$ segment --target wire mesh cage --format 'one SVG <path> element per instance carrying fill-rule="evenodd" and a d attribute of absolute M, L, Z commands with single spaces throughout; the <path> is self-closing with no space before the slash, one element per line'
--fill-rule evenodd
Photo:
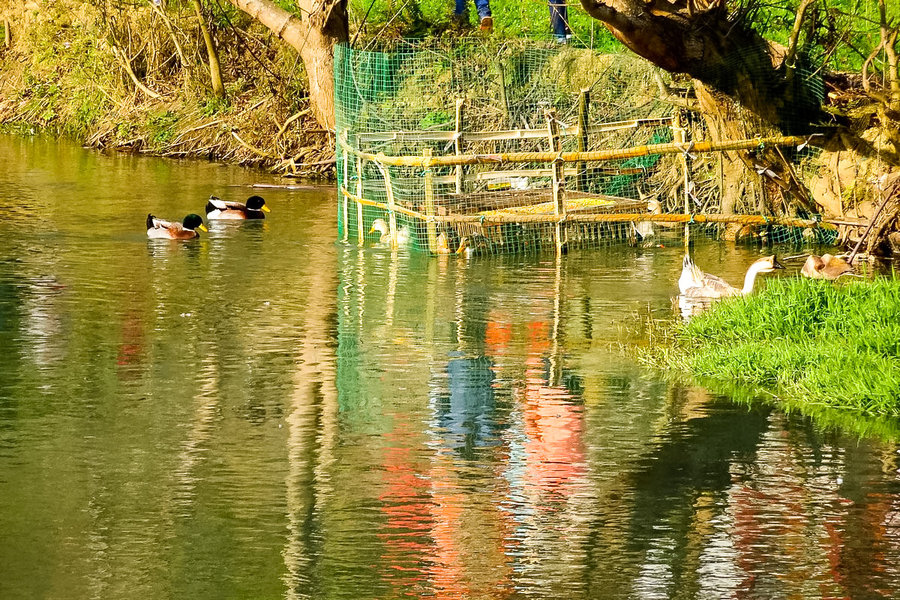
<path fill-rule="evenodd" d="M 687 139 L 703 138 L 702 123 L 684 121 L 671 105 L 658 100 L 659 74 L 646 61 L 626 55 L 600 55 L 588 49 L 531 40 L 486 40 L 394 40 L 375 49 L 335 49 L 335 110 L 336 114 L 339 236 L 348 241 L 403 246 L 436 254 L 459 252 L 482 254 L 531 252 L 641 242 L 658 234 L 659 213 L 681 210 L 685 213 L 718 213 L 716 153 L 693 157 Z"/>

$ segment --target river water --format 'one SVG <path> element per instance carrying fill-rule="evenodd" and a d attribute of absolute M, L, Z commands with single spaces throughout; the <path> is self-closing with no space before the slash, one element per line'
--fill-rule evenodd
<path fill-rule="evenodd" d="M 0 138 L 0 599 L 312 598 L 900 598 L 900 481 L 897 444 L 889 436 L 860 434 L 658 377 L 634 364 L 618 346 L 622 340 L 644 344 L 642 320 L 671 313 L 682 252 L 679 247 L 596 250 L 562 257 L 436 258 L 338 242 L 333 188 L 250 188 L 250 184 L 283 184 L 269 175 L 222 165 L 103 154 L 39 138 Z M 189 243 L 145 239 L 146 213 L 177 220 L 202 209 L 209 194 L 241 201 L 253 192 L 262 194 L 273 211 L 265 222 L 228 223 Z M 697 248 L 697 263 L 736 282 L 758 251 L 708 243 Z"/>

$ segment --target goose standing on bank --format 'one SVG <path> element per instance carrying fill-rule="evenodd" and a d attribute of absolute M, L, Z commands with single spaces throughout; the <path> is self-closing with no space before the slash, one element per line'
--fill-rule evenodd
<path fill-rule="evenodd" d="M 205 209 L 208 220 L 232 220 L 265 219 L 265 213 L 270 211 L 264 200 L 261 196 L 255 195 L 249 197 L 245 203 L 226 201 L 211 195 Z"/>
<path fill-rule="evenodd" d="M 775 270 L 784 268 L 774 255 L 759 259 L 750 266 L 745 276 L 743 288 L 736 288 L 719 277 L 702 272 L 686 253 L 683 260 L 683 269 L 679 281 L 679 289 L 683 296 L 694 298 L 718 298 L 750 294 L 753 290 L 757 275 L 761 273 L 769 273 Z"/>
<path fill-rule="evenodd" d="M 836 280 L 842 275 L 851 273 L 853 269 L 849 263 L 838 257 L 826 253 L 821 256 L 812 254 L 808 257 L 801 270 L 801 275 L 809 278 L 816 279 Z"/>
<path fill-rule="evenodd" d="M 181 223 L 159 219 L 148 213 L 146 222 L 147 232 L 147 236 L 152 239 L 162 239 L 185 240 L 193 239 L 200 236 L 196 229 L 207 231 L 200 216 L 192 213 L 187 215 Z"/>

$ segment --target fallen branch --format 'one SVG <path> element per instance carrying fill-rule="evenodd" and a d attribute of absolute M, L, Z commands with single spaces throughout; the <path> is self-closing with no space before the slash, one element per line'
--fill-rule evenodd
<path fill-rule="evenodd" d="M 271 159 L 275 160 L 275 157 L 249 144 L 240 138 L 236 131 L 232 130 L 231 134 L 235 139 L 241 145 L 252 152 L 264 158 Z"/>
<path fill-rule="evenodd" d="M 116 45 L 112 44 L 111 47 L 113 53 L 117 60 L 126 72 L 136 87 L 149 96 L 155 99 L 161 98 L 160 94 L 150 89 L 139 80 L 132 68 L 129 61 L 122 50 L 117 47 Z"/>

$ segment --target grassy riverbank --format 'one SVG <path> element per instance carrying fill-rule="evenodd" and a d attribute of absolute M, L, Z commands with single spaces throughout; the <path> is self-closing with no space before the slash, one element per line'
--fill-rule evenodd
<path fill-rule="evenodd" d="M 191 2 L 90 3 L 83 0 L 35 0 L 12 6 L 3 15 L 11 27 L 11 46 L 0 46 L 0 129 L 25 133 L 43 131 L 72 138 L 88 146 L 178 158 L 194 157 L 255 166 L 298 176 L 332 175 L 334 134 L 321 128 L 311 115 L 307 77 L 297 52 L 276 38 L 266 28 L 228 2 L 202 2 L 205 21 L 217 49 L 225 90 L 223 98 L 214 94 L 199 20 Z M 410 36 L 473 36 L 496 43 L 514 36 L 551 37 L 547 4 L 524 5 L 510 0 L 494 0 L 495 28 L 491 37 L 479 31 L 472 6 L 470 27 L 464 29 L 452 21 L 453 3 L 429 0 L 398 5 L 380 0 L 350 2 L 350 35 L 361 45 L 369 39 Z M 608 51 L 621 47 L 609 33 L 581 10 L 573 10 L 570 18 L 580 43 Z M 297 11 L 294 2 L 280 2 L 286 8 Z"/>
<path fill-rule="evenodd" d="M 689 373 L 696 377 L 762 388 L 798 407 L 829 407 L 849 410 L 868 415 L 900 416 L 900 280 L 883 278 L 872 281 L 851 281 L 837 285 L 828 282 L 799 279 L 773 280 L 760 294 L 721 302 L 705 314 L 664 329 L 668 342 L 642 352 L 642 358 L 657 367 Z"/>
<path fill-rule="evenodd" d="M 70 137 L 88 146 L 178 158 L 193 157 L 263 167 L 299 176 L 327 173 L 333 153 L 333 135 L 321 129 L 310 113 L 307 80 L 297 53 L 229 3 L 210 4 L 209 24 L 218 48 L 225 89 L 224 98 L 214 95 L 198 20 L 190 3 L 168 2 L 164 10 L 149 2 L 108 4 L 68 0 L 29 2 L 8 11 L 12 26 L 12 46 L 0 50 L 0 124 L 5 130 L 26 133 L 42 131 Z"/>

